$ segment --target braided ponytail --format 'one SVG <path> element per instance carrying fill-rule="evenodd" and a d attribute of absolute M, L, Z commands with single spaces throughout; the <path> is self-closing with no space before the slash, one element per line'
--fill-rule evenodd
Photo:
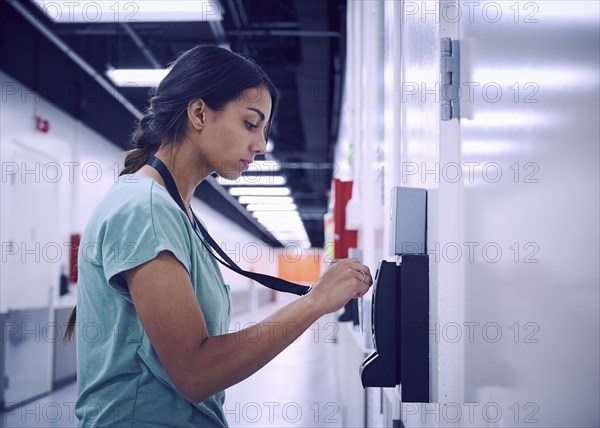
<path fill-rule="evenodd" d="M 132 136 L 132 141 L 135 147 L 126 153 L 124 164 L 124 168 L 119 175 L 131 174 L 134 173 L 147 163 L 148 159 L 155 154 L 160 146 L 161 140 L 153 125 L 155 120 L 155 116 L 152 110 L 148 110 L 144 116 L 140 121 Z"/>

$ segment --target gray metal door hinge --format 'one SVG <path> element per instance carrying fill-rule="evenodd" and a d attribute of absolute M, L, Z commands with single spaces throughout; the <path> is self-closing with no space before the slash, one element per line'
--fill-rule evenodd
<path fill-rule="evenodd" d="M 440 79 L 441 103 L 441 120 L 446 121 L 460 117 L 460 50 L 458 41 L 447 38 L 441 38 L 441 57 L 440 61 L 441 73 Z"/>

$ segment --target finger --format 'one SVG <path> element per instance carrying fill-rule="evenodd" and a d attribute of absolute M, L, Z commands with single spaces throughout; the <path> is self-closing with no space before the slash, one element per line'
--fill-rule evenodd
<path fill-rule="evenodd" d="M 356 283 L 355 296 L 359 295 L 361 296 L 365 294 L 369 289 L 371 287 L 372 281 L 370 281 L 366 276 L 364 280 L 360 280 L 363 279 L 360 277 L 356 279 Z"/>
<path fill-rule="evenodd" d="M 352 270 L 353 276 L 354 278 L 358 280 L 358 282 L 365 283 L 368 279 L 367 274 L 362 271 Z"/>
<path fill-rule="evenodd" d="M 361 297 L 365 295 L 368 291 L 369 290 L 369 286 L 366 284 L 361 282 L 358 286 L 355 295 L 355 297 Z"/>
<path fill-rule="evenodd" d="M 368 284 L 370 287 L 373 283 L 373 278 L 371 274 L 371 272 L 368 266 L 364 265 L 363 266 L 363 272 L 365 272 L 365 275 L 366 277 L 364 282 Z"/>
<path fill-rule="evenodd" d="M 358 270 L 356 275 L 354 276 L 358 278 L 358 280 L 368 285 L 369 286 L 373 284 L 373 279 L 370 274 L 370 271 L 368 267 L 364 265 L 362 265 L 362 269 Z"/>

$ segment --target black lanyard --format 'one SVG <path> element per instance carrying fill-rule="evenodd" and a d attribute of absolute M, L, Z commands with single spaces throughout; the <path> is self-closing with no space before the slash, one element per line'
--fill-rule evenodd
<path fill-rule="evenodd" d="M 268 275 L 259 273 L 246 271 L 240 268 L 220 247 L 214 240 L 189 207 L 195 221 L 194 230 L 211 255 L 219 262 L 223 265 L 239 274 L 254 280 L 271 289 L 284 292 L 300 295 L 304 295 L 308 293 L 312 287 L 298 284 Z M 169 193 L 188 218 L 184 203 L 180 195 L 175 182 L 171 174 L 165 164 L 159 159 L 152 155 L 147 164 L 155 168 L 161 176 Z M 211 247 L 216 251 L 223 260 L 218 258 L 205 243 L 202 237 L 206 240 Z"/>

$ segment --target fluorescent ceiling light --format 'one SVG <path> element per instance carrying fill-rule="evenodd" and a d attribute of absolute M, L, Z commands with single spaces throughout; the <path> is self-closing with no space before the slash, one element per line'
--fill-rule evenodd
<path fill-rule="evenodd" d="M 251 214 L 261 222 L 276 222 L 280 223 L 283 222 L 289 224 L 302 224 L 302 221 L 297 211 L 255 211 Z"/>
<path fill-rule="evenodd" d="M 275 221 L 267 221 L 259 219 L 260 223 L 271 232 L 299 232 L 304 230 L 304 227 L 302 223 L 294 223 L 292 224 L 280 221 L 279 222 Z"/>
<path fill-rule="evenodd" d="M 275 231 L 271 233 L 278 239 L 304 239 L 303 233 L 302 232 L 304 231 Z"/>
<path fill-rule="evenodd" d="M 294 237 L 306 238 L 306 233 L 304 228 L 297 228 L 299 229 L 291 230 L 276 230 L 272 232 L 276 237 L 281 238 L 287 237 L 291 237 L 296 238 Z"/>
<path fill-rule="evenodd" d="M 105 73 L 118 87 L 155 87 L 159 85 L 163 78 L 167 75 L 170 70 L 168 69 L 110 69 Z"/>
<path fill-rule="evenodd" d="M 241 196 L 238 200 L 239 203 L 244 204 L 277 204 L 288 205 L 293 204 L 294 201 L 292 197 L 286 196 Z"/>
<path fill-rule="evenodd" d="M 295 204 L 292 203 L 288 204 L 250 204 L 245 208 L 249 211 L 259 211 L 263 210 L 274 211 L 294 211 L 298 208 Z"/>
<path fill-rule="evenodd" d="M 304 228 L 300 227 L 292 229 L 285 229 L 276 227 L 274 228 L 270 228 L 266 226 L 264 226 L 268 228 L 271 233 L 275 235 L 282 234 L 288 234 L 291 236 L 292 234 L 296 236 L 304 234 L 305 236 L 305 232 Z"/>
<path fill-rule="evenodd" d="M 280 220 L 274 220 L 258 219 L 260 223 L 264 225 L 264 226 L 271 231 L 295 231 L 304 230 L 304 225 L 300 222 L 295 222 L 291 223 Z"/>
<path fill-rule="evenodd" d="M 252 186 L 263 185 L 280 186 L 286 184 L 286 179 L 282 176 L 265 176 L 241 175 L 238 179 L 234 180 L 228 180 L 221 177 L 217 178 L 218 182 L 223 185 L 240 186 Z"/>
<path fill-rule="evenodd" d="M 222 20 L 222 12 L 219 1 L 213 0 L 172 0 L 168 1 L 146 0 L 124 1 L 58 1 L 32 0 L 52 21 L 60 23 L 112 23 L 121 22 L 125 23 L 148 22 L 220 21 Z"/>
<path fill-rule="evenodd" d="M 229 193 L 233 196 L 244 196 L 248 195 L 259 196 L 288 196 L 291 192 L 289 188 L 285 187 L 234 187 L 229 189 Z"/>
<path fill-rule="evenodd" d="M 296 230 L 296 228 L 303 226 L 303 221 L 298 217 L 294 217 L 286 218 L 281 216 L 279 218 L 273 217 L 262 217 L 258 216 L 256 217 L 258 221 L 265 225 L 279 226 L 280 225 L 286 227 L 286 230 Z M 279 213 L 282 214 L 282 212 Z"/>
<path fill-rule="evenodd" d="M 298 234 L 305 233 L 305 231 L 301 226 L 294 228 L 286 228 L 278 226 L 269 225 L 263 224 L 272 234 L 283 233 L 291 233 Z"/>
<path fill-rule="evenodd" d="M 291 211 L 269 212 L 265 214 L 265 212 L 256 211 L 252 213 L 258 221 L 266 227 L 272 230 L 287 230 L 285 231 L 293 230 L 304 229 L 304 225 L 297 212 Z"/>
<path fill-rule="evenodd" d="M 284 217 L 288 218 L 295 217 L 300 218 L 299 212 L 295 211 L 284 213 L 273 211 L 263 210 L 265 211 L 259 211 L 252 214 L 256 217 L 267 217 L 280 218 Z"/>

